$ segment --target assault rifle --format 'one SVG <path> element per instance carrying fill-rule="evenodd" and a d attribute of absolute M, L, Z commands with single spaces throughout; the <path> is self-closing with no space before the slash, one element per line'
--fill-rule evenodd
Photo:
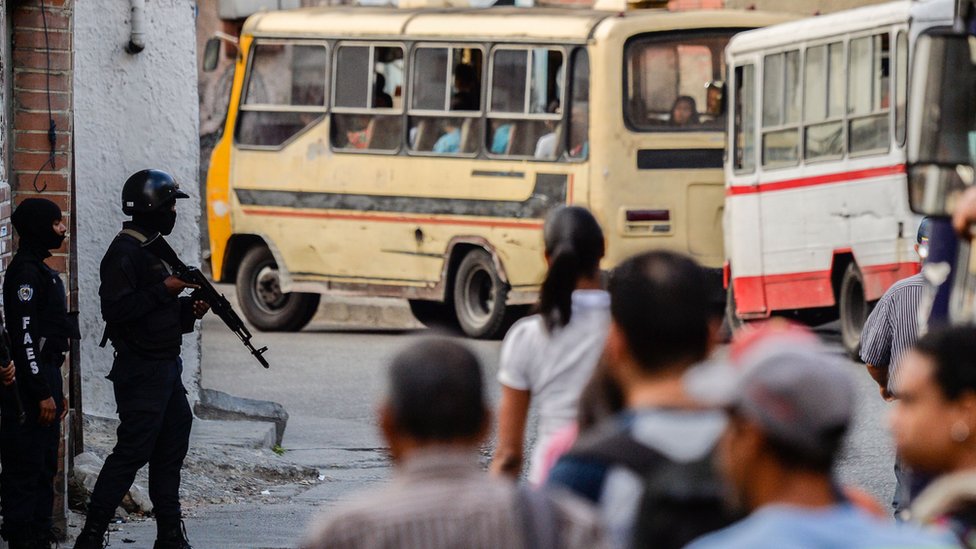
<path fill-rule="evenodd" d="M 5 328 L 0 325 L 0 365 L 5 366 L 11 363 L 12 359 L 12 348 L 9 335 Z M 22 426 L 26 421 L 26 414 L 21 397 L 16 379 L 8 388 L 13 397 L 17 413 L 17 421 Z"/>
<path fill-rule="evenodd" d="M 269 364 L 262 354 L 268 350 L 267 346 L 257 349 L 251 344 L 252 335 L 242 320 L 233 309 L 227 299 L 221 294 L 216 289 L 199 269 L 195 267 L 190 267 L 183 263 L 161 234 L 157 233 L 143 242 L 142 246 L 173 269 L 175 276 L 188 283 L 199 287 L 190 294 L 193 299 L 206 302 L 210 308 L 225 324 L 232 331 L 237 335 L 247 349 L 259 362 L 265 368 L 269 368 Z"/>

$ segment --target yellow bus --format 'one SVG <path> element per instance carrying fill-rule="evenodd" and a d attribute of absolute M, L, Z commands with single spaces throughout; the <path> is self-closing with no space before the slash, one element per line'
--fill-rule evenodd
<path fill-rule="evenodd" d="M 546 211 L 564 203 L 589 207 L 606 230 L 608 270 L 632 253 L 662 247 L 688 253 L 705 265 L 720 270 L 723 260 L 724 47 L 735 32 L 784 21 L 788 16 L 750 11 L 671 12 L 657 9 L 620 12 L 538 8 L 420 9 L 333 7 L 262 13 L 251 17 L 243 28 L 225 131 L 213 153 L 207 189 L 212 268 L 215 280 L 235 282 L 243 313 L 260 330 L 299 330 L 313 317 L 321 294 L 405 297 L 423 323 L 454 322 L 471 337 L 496 337 L 535 300 L 545 269 L 541 230 Z"/>

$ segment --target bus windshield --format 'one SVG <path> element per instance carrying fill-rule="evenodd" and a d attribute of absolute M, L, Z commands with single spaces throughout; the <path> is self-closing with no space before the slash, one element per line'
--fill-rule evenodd
<path fill-rule="evenodd" d="M 704 35 L 644 35 L 632 39 L 625 48 L 625 70 L 626 88 L 625 117 L 631 127 L 641 131 L 708 130 L 721 131 L 724 127 L 725 114 L 722 105 L 722 82 L 725 72 L 724 49 L 735 31 L 728 31 L 720 34 L 712 33 Z"/>

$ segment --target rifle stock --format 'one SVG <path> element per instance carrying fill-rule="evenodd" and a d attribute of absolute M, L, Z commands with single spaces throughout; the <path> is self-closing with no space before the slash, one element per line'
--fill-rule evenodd
<path fill-rule="evenodd" d="M 267 351 L 268 347 L 255 348 L 251 342 L 252 335 L 243 321 L 232 307 L 227 299 L 220 293 L 216 289 L 198 268 L 188 266 L 180 260 L 178 256 L 161 235 L 157 233 L 141 245 L 150 252 L 173 268 L 175 276 L 188 283 L 199 287 L 191 293 L 193 299 L 206 302 L 210 307 L 211 311 L 219 317 L 231 331 L 235 333 L 249 352 L 253 355 L 264 368 L 269 368 L 269 364 L 263 355 Z"/>

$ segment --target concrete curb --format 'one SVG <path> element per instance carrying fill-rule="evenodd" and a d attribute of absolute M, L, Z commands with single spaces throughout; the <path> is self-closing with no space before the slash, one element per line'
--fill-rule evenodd
<path fill-rule="evenodd" d="M 217 390 L 200 388 L 200 400 L 194 404 L 194 413 L 198 418 L 209 420 L 252 421 L 263 421 L 273 423 L 275 427 L 275 444 L 281 446 L 289 415 L 282 405 L 275 402 L 239 397 Z"/>

